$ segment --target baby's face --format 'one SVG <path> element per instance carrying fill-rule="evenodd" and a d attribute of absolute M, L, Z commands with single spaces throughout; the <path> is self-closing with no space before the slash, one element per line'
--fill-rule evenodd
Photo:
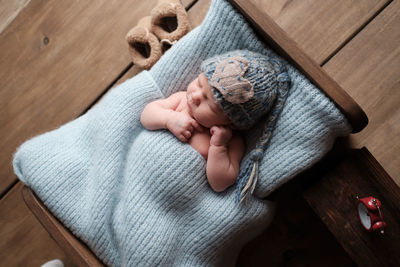
<path fill-rule="evenodd" d="M 212 90 L 204 73 L 201 73 L 198 77 L 189 84 L 187 90 L 187 97 L 188 107 L 189 113 L 193 116 L 196 121 L 205 127 L 210 128 L 216 125 L 229 125 L 230 123 L 228 117 L 224 114 L 219 106 L 215 101 L 213 95 Z"/>

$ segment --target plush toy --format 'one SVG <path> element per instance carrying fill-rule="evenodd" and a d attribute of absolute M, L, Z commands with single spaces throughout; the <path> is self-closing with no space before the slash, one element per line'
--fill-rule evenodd
<path fill-rule="evenodd" d="M 129 50 L 133 63 L 141 68 L 146 69 L 150 69 L 158 60 L 162 54 L 162 50 L 161 45 L 159 41 L 155 35 L 150 31 L 151 25 L 151 18 L 152 17 L 148 16 L 141 19 L 135 27 L 130 30 L 126 36 L 126 39 L 129 45 Z"/>
<path fill-rule="evenodd" d="M 191 29 L 187 13 L 185 9 L 179 0 L 159 0 L 157 6 L 151 10 L 151 16 L 152 17 L 151 24 L 151 31 L 160 39 L 162 43 L 166 42 L 167 43 L 172 44 L 178 40 L 191 30 Z"/>
<path fill-rule="evenodd" d="M 129 50 L 133 63 L 140 68 L 148 70 L 156 63 L 165 51 L 187 33 L 191 30 L 188 17 L 185 9 L 182 5 L 179 0 L 159 0 L 158 4 L 151 10 L 151 16 L 148 16 L 141 19 L 136 26 L 129 31 L 126 36 L 126 39 L 129 45 Z"/>

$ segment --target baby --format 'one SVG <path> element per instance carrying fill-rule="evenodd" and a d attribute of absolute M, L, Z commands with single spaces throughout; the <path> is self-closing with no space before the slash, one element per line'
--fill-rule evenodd
<path fill-rule="evenodd" d="M 150 130 L 167 129 L 181 141 L 189 144 L 207 160 L 206 171 L 208 181 L 212 189 L 217 192 L 221 192 L 231 185 L 235 183 L 239 173 L 239 168 L 245 149 L 243 138 L 236 130 L 245 130 L 250 128 L 263 116 L 270 112 L 279 93 L 282 86 L 288 84 L 282 78 L 286 73 L 281 63 L 276 59 L 245 50 L 237 50 L 205 60 L 202 64 L 202 71 L 197 78 L 189 84 L 186 91 L 173 94 L 167 98 L 154 101 L 150 103 L 144 108 L 140 120 L 144 127 Z"/>
<path fill-rule="evenodd" d="M 206 171 L 208 180 L 212 189 L 218 192 L 222 191 L 235 182 L 239 172 L 239 165 L 244 152 L 244 142 L 238 133 L 232 133 L 230 120 L 214 100 L 212 90 L 204 74 L 202 72 L 198 77 L 189 84 L 186 92 L 178 92 L 165 99 L 163 99 L 152 102 L 146 106 L 141 115 L 141 121 L 144 127 L 150 130 L 167 129 L 183 142 L 187 142 L 207 160 L 207 164 Z"/>

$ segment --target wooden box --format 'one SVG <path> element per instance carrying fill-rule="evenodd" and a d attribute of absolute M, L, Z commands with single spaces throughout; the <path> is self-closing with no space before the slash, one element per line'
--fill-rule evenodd
<path fill-rule="evenodd" d="M 304 52 L 300 49 L 296 43 L 288 37 L 284 31 L 269 17 L 260 11 L 252 4 L 245 0 L 230 0 L 231 4 L 239 10 L 253 27 L 261 39 L 264 40 L 267 44 L 301 71 L 329 97 L 333 100 L 336 105 L 346 117 L 352 126 L 353 133 L 361 131 L 368 123 L 367 117 L 363 111 L 355 101 L 315 62 Z M 41 223 L 60 246 L 72 259 L 78 266 L 101 266 L 103 265 L 91 251 L 88 247 L 70 233 L 46 208 L 43 204 L 29 188 L 24 187 L 22 191 L 23 196 L 26 203 Z"/>

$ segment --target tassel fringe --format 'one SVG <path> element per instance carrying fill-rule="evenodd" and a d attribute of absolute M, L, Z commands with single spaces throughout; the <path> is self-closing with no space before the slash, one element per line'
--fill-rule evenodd
<path fill-rule="evenodd" d="M 244 201 L 242 200 L 246 200 L 246 204 L 249 194 L 249 193 L 253 194 L 256 184 L 258 180 L 258 161 L 255 161 L 253 164 L 251 173 L 246 185 L 243 189 L 240 194 L 242 196 L 240 200 L 240 204 L 241 203 Z M 251 189 L 251 190 L 248 189 L 252 188 Z M 253 181 L 254 179 L 254 183 Z"/>
<path fill-rule="evenodd" d="M 278 76 L 278 81 L 280 82 L 280 86 L 277 99 L 273 109 L 269 115 L 266 123 L 264 127 L 263 132 L 257 144 L 255 149 L 251 152 L 247 167 L 241 171 L 238 180 L 238 189 L 236 197 L 237 201 L 240 200 L 239 204 L 246 200 L 246 204 L 250 194 L 253 194 L 258 180 L 259 174 L 259 164 L 267 147 L 269 142 L 276 123 L 277 119 L 281 112 L 288 95 L 288 91 L 290 87 L 290 79 L 286 73 L 283 73 Z"/>

